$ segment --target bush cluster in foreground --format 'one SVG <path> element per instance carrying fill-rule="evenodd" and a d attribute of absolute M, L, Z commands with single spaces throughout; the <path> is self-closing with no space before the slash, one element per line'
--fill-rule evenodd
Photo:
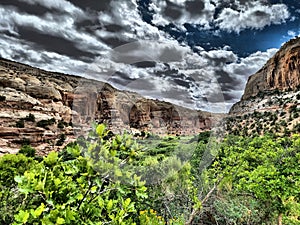
<path fill-rule="evenodd" d="M 176 142 L 179 138 L 166 138 L 156 147 L 141 146 L 128 134 L 112 135 L 103 124 L 94 127 L 89 136 L 69 145 L 61 152 L 52 152 L 43 158 L 35 155 L 35 151 L 29 146 L 24 146 L 18 154 L 10 154 L 0 157 L 0 224 L 46 224 L 113 224 L 117 225 L 142 224 L 193 224 L 214 225 L 219 224 L 264 225 L 282 224 L 295 225 L 300 223 L 300 168 L 300 137 L 296 135 L 290 138 L 278 138 L 269 136 L 251 137 L 227 136 L 224 140 L 220 141 L 205 135 L 185 141 Z M 152 138 L 151 143 L 158 141 L 159 137 Z M 185 157 L 192 148 L 194 154 Z M 181 154 L 172 154 L 179 150 Z M 160 151 L 159 146 L 165 150 Z"/>

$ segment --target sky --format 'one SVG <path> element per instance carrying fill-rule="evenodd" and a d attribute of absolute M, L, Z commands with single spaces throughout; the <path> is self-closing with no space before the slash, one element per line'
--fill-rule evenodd
<path fill-rule="evenodd" d="M 119 89 L 137 92 L 146 97 L 162 100 L 186 107 L 214 112 L 228 112 L 231 106 L 241 98 L 248 78 L 257 71 L 273 56 L 283 43 L 300 34 L 300 2 L 295 0 L 149 0 L 15 0 L 0 0 L 0 56 L 47 70 L 77 75 L 107 82 Z"/>

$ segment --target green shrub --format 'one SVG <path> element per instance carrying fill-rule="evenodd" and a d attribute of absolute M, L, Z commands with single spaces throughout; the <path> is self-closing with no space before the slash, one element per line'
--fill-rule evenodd
<path fill-rule="evenodd" d="M 17 182 L 15 182 L 14 177 L 23 175 L 26 170 L 30 168 L 34 164 L 34 160 L 31 158 L 29 158 L 22 154 L 8 154 L 0 157 L 0 224 L 6 225 L 7 224 L 12 224 L 14 220 L 14 216 L 22 207 L 22 203 L 24 200 L 24 196 L 17 187 Z"/>
<path fill-rule="evenodd" d="M 19 153 L 24 155 L 28 157 L 34 157 L 36 152 L 36 150 L 29 145 L 23 145 L 19 151 Z"/>
<path fill-rule="evenodd" d="M 276 138 L 267 136 L 251 138 L 244 138 L 240 137 L 234 139 L 234 146 L 227 141 L 223 143 L 220 151 L 209 172 L 211 175 L 216 172 L 217 177 L 223 177 L 219 188 L 224 191 L 229 189 L 231 193 L 243 193 L 256 198 L 262 206 L 264 211 L 269 212 L 270 218 L 264 220 L 265 224 L 273 224 L 277 217 L 280 221 L 280 217 L 293 219 L 300 223 L 300 210 L 299 206 L 300 196 L 299 190 L 300 186 L 300 171 L 298 165 L 300 157 L 300 135 L 295 135 L 290 139 L 289 137 L 283 138 Z"/>
<path fill-rule="evenodd" d="M 3 180 L 0 192 L 0 198 L 5 195 L 8 201 L 0 201 L 0 224 L 100 224 L 104 223 L 111 224 L 138 224 L 145 225 L 152 224 L 156 225 L 163 224 L 183 225 L 184 218 L 188 218 L 189 214 L 193 208 L 197 209 L 201 206 L 193 190 L 189 164 L 182 165 L 176 157 L 166 157 L 163 163 L 159 163 L 156 158 L 143 153 L 143 147 L 138 145 L 129 134 L 119 135 L 114 135 L 106 129 L 104 125 L 100 125 L 94 128 L 87 139 L 83 138 L 79 141 L 83 146 L 76 143 L 70 144 L 60 153 L 52 152 L 39 161 L 29 157 L 34 155 L 30 146 L 23 146 L 19 154 L 13 156 L 14 160 L 24 160 L 19 162 L 11 163 L 7 160 L 3 163 L 4 159 L 12 157 L 11 155 L 0 158 L 0 167 L 5 166 L 5 170 L 0 170 L 0 181 Z M 146 180 L 158 175 L 161 185 L 152 185 L 146 186 Z M 171 196 L 177 196 L 174 200 Z M 177 169 L 179 173 L 174 173 Z"/>
<path fill-rule="evenodd" d="M 54 118 L 50 118 L 52 119 L 38 121 L 37 124 L 38 127 L 47 128 L 47 127 L 52 125 L 56 122 Z"/>
<path fill-rule="evenodd" d="M 59 121 L 57 125 L 57 126 L 59 129 L 63 129 L 65 126 L 65 122 L 63 121 Z"/>
<path fill-rule="evenodd" d="M 60 152 L 52 152 L 39 161 L 32 157 L 33 153 L 29 146 L 22 146 L 22 154 L 0 156 L 0 224 L 125 224 L 157 225 L 162 224 L 207 224 L 272 225 L 282 216 L 283 224 L 300 224 L 300 172 L 299 168 L 300 152 L 300 135 L 281 138 L 274 136 L 249 137 L 227 136 L 221 141 L 211 137 L 207 145 L 204 141 L 179 143 L 177 138 L 152 139 L 149 147 L 141 146 L 128 134 L 114 135 L 103 125 L 95 125 L 87 138 L 82 137 L 75 143 L 69 144 Z M 161 153 L 171 147 L 180 150 L 178 155 L 173 155 L 168 152 Z M 189 162 L 180 160 L 190 157 Z M 193 155 L 187 154 L 193 149 Z M 151 151 L 159 154 L 150 155 Z"/>
<path fill-rule="evenodd" d="M 289 109 L 289 111 L 290 113 L 297 112 L 297 105 L 292 105 Z"/>
<path fill-rule="evenodd" d="M 63 145 L 66 138 L 66 135 L 62 133 L 61 135 L 60 133 L 59 139 L 56 144 L 56 146 L 62 146 Z"/>
<path fill-rule="evenodd" d="M 24 120 L 32 122 L 35 122 L 35 116 L 33 114 L 29 113 L 29 115 L 27 115 L 24 119 Z"/>
<path fill-rule="evenodd" d="M 19 128 L 24 128 L 25 126 L 24 119 L 21 119 L 16 122 L 16 127 Z"/>

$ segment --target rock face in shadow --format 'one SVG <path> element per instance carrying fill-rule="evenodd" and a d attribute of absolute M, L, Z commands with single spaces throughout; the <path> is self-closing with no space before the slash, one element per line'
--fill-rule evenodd
<path fill-rule="evenodd" d="M 4 59 L 0 59 L 0 154 L 8 152 L 12 153 L 17 152 L 20 147 L 25 144 L 30 144 L 36 148 L 40 154 L 45 154 L 50 150 L 59 150 L 68 143 L 75 140 L 79 136 L 87 134 L 91 127 L 92 122 L 107 124 L 114 133 L 121 133 L 125 130 L 132 133 L 145 131 L 161 135 L 171 134 L 176 135 L 190 135 L 209 130 L 221 119 L 224 115 L 192 110 L 169 103 L 156 100 L 146 99 L 140 95 L 132 92 L 118 90 L 108 84 L 98 81 L 85 79 L 81 77 L 46 71 Z"/>
<path fill-rule="evenodd" d="M 282 91 L 289 90 L 295 90 L 300 84 L 300 38 L 296 38 L 291 40 L 284 45 L 264 66 L 264 67 L 255 74 L 249 77 L 244 93 L 242 100 L 246 100 L 251 97 L 256 96 L 260 92 L 264 92 L 273 90 L 277 89 Z"/>

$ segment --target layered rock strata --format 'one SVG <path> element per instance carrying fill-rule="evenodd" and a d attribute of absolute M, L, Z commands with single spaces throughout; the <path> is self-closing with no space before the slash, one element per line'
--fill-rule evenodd
<path fill-rule="evenodd" d="M 54 149 L 59 150 L 67 143 L 75 140 L 78 136 L 87 134 L 92 122 L 106 123 L 113 132 L 118 133 L 125 131 L 136 132 L 147 131 L 155 134 L 190 135 L 211 129 L 223 115 L 192 110 L 169 103 L 156 100 L 146 99 L 135 93 L 124 91 L 120 91 L 108 84 L 98 81 L 85 79 L 81 77 L 46 71 L 8 60 L 0 59 L 0 153 L 15 152 L 24 144 L 31 144 L 42 154 Z"/>

